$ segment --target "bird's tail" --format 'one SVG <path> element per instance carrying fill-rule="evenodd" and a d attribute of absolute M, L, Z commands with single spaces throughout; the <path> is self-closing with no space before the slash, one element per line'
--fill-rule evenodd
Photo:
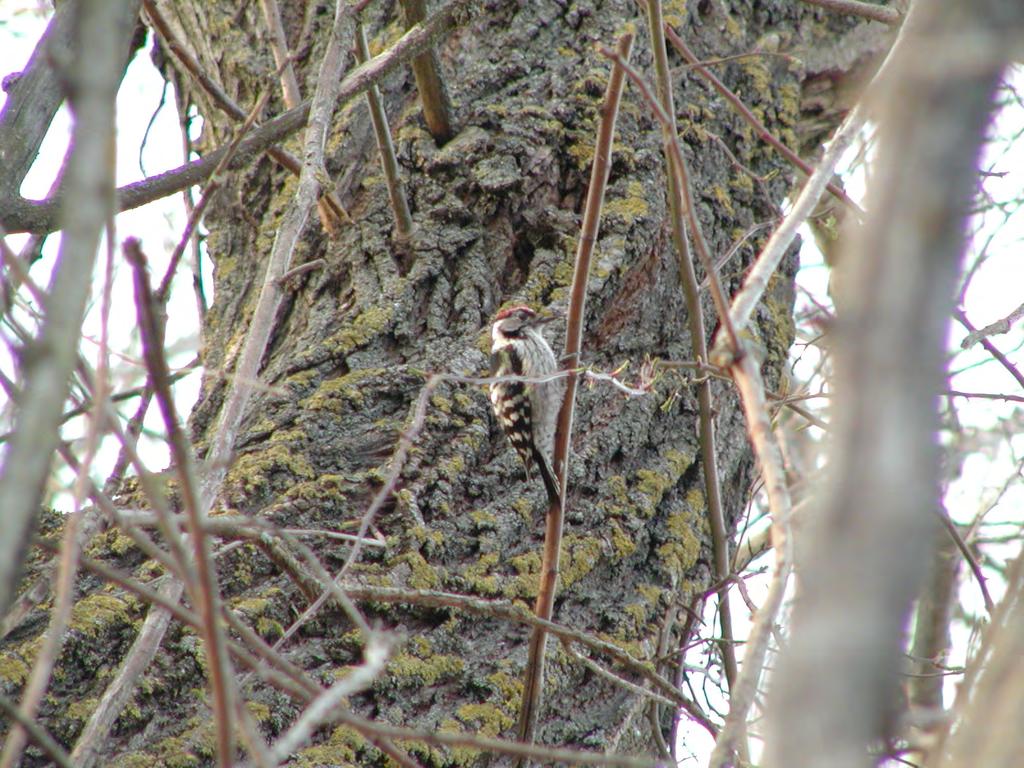
<path fill-rule="evenodd" d="M 532 450 L 534 462 L 537 466 L 546 490 L 550 504 L 560 503 L 561 499 L 560 485 L 557 480 L 545 456 L 536 448 Z"/>

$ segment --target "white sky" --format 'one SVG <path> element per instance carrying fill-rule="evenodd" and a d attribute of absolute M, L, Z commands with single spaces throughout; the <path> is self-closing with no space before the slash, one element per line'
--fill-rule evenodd
<path fill-rule="evenodd" d="M 118 187 L 183 164 L 183 149 L 176 116 L 173 91 L 167 88 L 165 105 L 158 111 L 164 86 L 145 49 L 132 60 L 118 94 L 116 180 Z M 116 217 L 116 244 L 131 236 L 140 238 L 150 263 L 153 285 L 159 281 L 187 220 L 180 193 Z M 46 25 L 35 2 L 0 0 L 0 77 L 23 69 Z M 113 373 L 136 384 L 143 366 L 134 353 L 138 350 L 130 271 L 118 252 L 115 256 L 114 308 L 109 330 L 111 351 L 128 355 L 111 361 Z M 185 365 L 196 355 L 198 324 L 187 251 L 176 276 L 168 310 L 172 319 L 167 328 L 168 348 L 186 350 L 171 357 L 171 365 Z M 30 199 L 45 198 L 60 168 L 68 145 L 71 123 L 67 107 L 62 107 L 51 125 L 37 159 L 22 185 L 21 194 Z M 106 238 L 97 262 L 97 282 L 84 328 L 86 340 L 81 349 L 95 366 L 100 335 L 99 298 Z M 59 234 L 47 239 L 41 260 L 31 269 L 35 281 L 47 286 L 59 244 Z M 198 394 L 199 373 L 194 373 L 177 384 L 178 405 L 185 417 Z M 162 439 L 143 439 L 140 444 L 143 457 L 156 469 L 167 465 L 168 453 Z M 117 456 L 116 447 L 109 441 L 99 456 L 93 475 L 102 482 Z M 80 418 L 65 425 L 64 438 L 73 439 L 84 434 L 85 422 Z M 157 409 L 151 408 L 145 426 L 159 435 L 163 430 Z M 8 243 L 17 251 L 27 238 L 23 235 L 8 236 Z M 10 373 L 11 364 L 4 347 L 0 349 L 0 366 Z M 138 401 L 132 399 L 118 408 L 125 415 L 132 414 Z M 205 271 L 208 299 L 212 299 L 212 282 L 209 270 Z M 140 169 L 139 148 L 148 129 L 142 156 L 145 172 Z M 6 93 L 0 93 L 0 106 L 6 102 Z"/>

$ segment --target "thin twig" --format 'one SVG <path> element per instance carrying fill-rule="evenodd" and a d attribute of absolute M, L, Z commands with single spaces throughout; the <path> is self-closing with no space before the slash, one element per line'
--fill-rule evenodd
<path fill-rule="evenodd" d="M 348 674 L 314 699 L 297 719 L 273 746 L 270 756 L 275 765 L 283 762 L 311 738 L 313 731 L 330 719 L 333 713 L 341 707 L 344 699 L 365 689 L 381 674 L 390 655 L 394 641 L 388 636 L 380 633 L 372 633 L 367 640 L 364 651 L 364 663 L 350 670 Z"/>
<path fill-rule="evenodd" d="M 127 450 L 129 459 L 137 471 L 140 483 L 149 503 L 161 522 L 161 529 L 171 548 L 173 559 L 144 536 L 132 530 L 127 531 L 146 555 L 158 561 L 171 572 L 181 575 L 187 579 L 192 578 L 183 565 L 187 559 L 174 526 L 170 522 L 172 516 L 163 492 L 142 462 L 134 448 L 121 429 L 118 416 L 109 402 L 96 401 L 91 391 L 91 383 L 97 377 L 82 355 L 78 353 L 76 369 L 85 394 L 79 400 L 101 404 L 104 409 L 107 427 Z M 81 464 L 63 441 L 59 439 L 56 449 L 71 469 L 77 473 Z M 117 511 L 96 488 L 89 492 L 95 502 L 113 520 L 117 520 Z M 13 316 L 8 316 L 5 321 L 15 332 L 20 340 L 27 344 L 32 337 Z M 0 252 L 4 253 L 9 267 L 17 271 L 24 269 L 19 257 L 12 256 L 0 241 Z M 34 296 L 43 296 L 43 292 L 26 272 L 19 272 L 22 281 Z M 6 390 L 13 401 L 20 401 L 22 397 L 11 382 L 0 374 L 0 385 Z"/>
<path fill-rule="evenodd" d="M 261 7 L 268 32 L 268 39 L 278 72 L 285 105 L 290 109 L 298 106 L 301 100 L 301 92 L 292 62 L 278 5 L 276 0 L 260 0 Z"/>
<path fill-rule="evenodd" d="M 735 578 L 744 573 L 751 563 L 765 553 L 773 546 L 772 537 L 772 530 L 770 526 L 749 534 L 745 534 L 738 544 L 733 558 L 732 569 Z M 790 526 L 792 530 L 798 532 L 813 498 L 807 497 L 794 504 L 790 517 Z"/>
<path fill-rule="evenodd" d="M 740 395 L 751 441 L 760 463 L 772 515 L 772 539 L 775 555 L 775 564 L 767 595 L 754 618 L 745 648 L 744 661 L 735 685 L 730 691 L 730 705 L 725 724 L 713 750 L 709 764 L 710 768 L 718 768 L 734 764 L 736 744 L 746 730 L 747 715 L 756 695 L 758 683 L 765 668 L 765 660 L 776 616 L 782 604 L 793 563 L 793 546 L 791 532 L 792 504 L 787 484 L 780 450 L 771 428 L 760 370 L 751 355 L 747 354 L 734 363 L 733 373 Z"/>
<path fill-rule="evenodd" d="M 952 397 L 957 397 L 1000 400 L 1016 402 L 1024 402 L 1024 396 L 1004 393 L 987 393 L 969 392 L 953 390 L 948 390 L 942 394 Z"/>
<path fill-rule="evenodd" d="M 424 768 L 421 764 L 414 759 L 406 752 L 399 749 L 391 740 L 380 737 L 370 736 L 367 740 L 389 757 L 401 768 Z"/>
<path fill-rule="evenodd" d="M 614 685 L 622 688 L 638 697 L 649 699 L 655 703 L 664 705 L 674 709 L 676 704 L 668 698 L 648 689 L 627 680 L 600 665 L 567 644 L 563 645 L 569 655 L 597 676 L 610 682 Z"/>
<path fill-rule="evenodd" d="M 240 726 L 239 730 L 243 748 L 247 750 L 256 768 L 278 768 L 275 764 L 270 761 L 269 747 L 263 738 L 255 718 L 243 701 L 236 701 L 236 719 Z"/>
<path fill-rule="evenodd" d="M 396 237 L 401 240 L 407 239 L 412 232 L 413 222 L 401 179 L 398 164 L 380 92 L 376 85 L 371 85 L 366 92 L 366 97 L 393 213 L 395 218 Z M 355 33 L 355 48 L 357 61 L 362 64 L 369 60 L 370 54 L 364 25 L 357 21 Z"/>
<path fill-rule="evenodd" d="M 988 338 L 983 335 L 978 335 L 978 341 L 1003 367 L 1023 388 L 1024 386 L 1024 375 Z M 956 308 L 953 313 L 955 318 L 969 331 L 972 336 L 979 333 L 975 327 L 971 324 L 963 310 Z"/>
<path fill-rule="evenodd" d="M 939 741 L 933 748 L 943 759 L 935 763 L 944 767 L 975 765 L 1013 765 L 1020 748 L 1020 737 L 1007 738 L 999 731 L 1006 732 L 1000 726 L 1007 701 L 1020 700 L 1013 684 L 1019 677 L 1019 661 L 1024 650 L 1021 629 L 1024 625 L 1024 555 L 1019 554 L 1008 566 L 1005 576 L 1005 595 L 991 621 L 982 634 L 981 641 L 959 686 L 953 707 L 951 727 L 941 729 Z M 992 759 L 977 760 L 983 752 L 990 752 Z"/>
<path fill-rule="evenodd" d="M 338 109 L 374 83 L 378 82 L 402 63 L 414 57 L 431 45 L 438 37 L 452 29 L 457 19 L 464 19 L 463 11 L 475 0 L 448 0 L 427 19 L 410 30 L 389 48 L 346 76 L 339 87 L 336 104 Z M 200 183 L 209 177 L 226 148 L 222 147 L 196 160 L 164 173 L 116 189 L 117 211 L 132 209 Z M 58 215 L 63 193 L 42 201 L 30 201 L 16 195 L 5 194 L 0 189 L 0 226 L 10 232 L 48 233 L 58 228 Z M 299 106 L 267 121 L 243 140 L 231 168 L 238 168 L 273 145 L 306 125 L 310 114 L 310 101 L 305 101 Z"/>
<path fill-rule="evenodd" d="M 200 236 L 197 230 L 190 234 L 190 266 L 192 274 L 192 290 L 200 326 L 204 325 L 208 309 L 208 304 L 203 283 L 202 264 L 202 250 L 200 246 Z M 188 94 L 179 89 L 174 88 L 178 117 L 178 124 L 182 145 L 182 156 L 186 158 L 190 157 L 196 152 L 190 135 L 191 123 L 191 114 L 193 105 Z M 191 217 L 195 204 L 191 188 L 182 189 L 182 200 L 187 217 Z"/>
<path fill-rule="evenodd" d="M 961 343 L 961 348 L 966 350 L 979 342 L 984 338 L 989 336 L 1008 333 L 1014 323 L 1024 317 L 1024 304 L 1022 304 L 1007 316 L 978 330 L 971 333 L 966 336 Z"/>
<path fill-rule="evenodd" d="M 606 373 L 594 370 L 590 368 L 576 370 L 578 375 L 590 381 L 609 383 L 615 389 L 630 397 L 639 397 L 651 394 L 651 388 L 647 382 L 641 382 L 641 386 L 637 387 L 632 387 L 624 383 L 613 373 Z"/>
<path fill-rule="evenodd" d="M 255 539 L 275 531 L 275 527 L 265 520 L 242 515 L 218 515 L 207 519 L 204 528 L 209 534 L 227 538 Z M 325 529 L 293 528 L 281 528 L 280 532 L 293 536 L 319 537 L 354 543 L 358 538 L 353 535 Z M 157 516 L 148 512 L 129 512 L 120 514 L 120 524 L 136 527 L 153 527 L 159 524 Z M 386 547 L 386 543 L 373 539 L 363 538 L 362 545 L 381 548 Z"/>
<path fill-rule="evenodd" d="M 674 242 L 687 309 L 693 353 L 696 360 L 705 362 L 708 358 L 700 293 L 683 219 L 684 213 L 688 218 L 691 236 L 702 259 L 712 295 L 720 316 L 727 322 L 728 314 L 725 298 L 697 219 L 690 190 L 690 174 L 677 137 L 672 88 L 664 36 L 665 27 L 660 0 L 647 0 L 647 12 L 657 77 L 657 99 L 637 73 L 626 72 L 651 106 L 661 124 Z M 709 380 L 705 378 L 697 386 L 699 410 L 700 446 L 716 579 L 724 583 L 718 594 L 719 618 L 723 640 L 718 646 L 730 691 L 735 684 L 737 674 L 731 608 L 725 579 L 729 572 L 729 543 L 722 502 L 721 486 L 718 472 L 713 397 Z"/>
<path fill-rule="evenodd" d="M 201 617 L 214 705 L 214 715 L 217 728 L 218 763 L 225 768 L 234 762 L 234 677 L 225 646 L 225 636 L 219 620 L 220 598 L 217 576 L 204 526 L 207 509 L 202 503 L 195 463 L 190 442 L 181 426 L 169 381 L 170 375 L 163 346 L 163 330 L 156 314 L 156 301 L 151 292 L 145 258 L 138 240 L 130 238 L 124 244 L 125 257 L 133 268 L 135 287 L 135 298 L 144 355 L 158 405 L 162 414 L 175 467 L 193 551 L 194 565 L 197 571 L 196 588 L 190 596 Z"/>
<path fill-rule="evenodd" d="M 178 264 L 210 201 L 223 184 L 223 175 L 238 151 L 242 141 L 256 123 L 258 115 L 263 111 L 271 93 L 267 90 L 259 97 L 248 114 L 244 115 L 242 123 L 236 131 L 225 152 L 217 164 L 204 190 L 201 198 L 190 214 L 181 237 L 171 254 L 163 277 L 155 294 L 155 298 L 161 305 L 165 305 L 169 296 L 171 284 Z"/>
<path fill-rule="evenodd" d="M 526 759 L 534 759 L 549 764 L 616 766 L 623 768 L 654 768 L 658 764 L 649 757 L 638 757 L 620 754 L 611 754 L 578 750 L 537 746 L 465 733 L 418 730 L 366 719 L 339 708 L 332 713 L 335 718 L 365 735 L 384 736 L 403 741 L 409 740 L 442 746 L 467 747 L 490 753 L 503 754 Z"/>
<path fill-rule="evenodd" d="M 773 403 L 775 408 L 784 407 L 791 410 L 812 425 L 827 432 L 831 430 L 831 425 L 795 402 L 788 398 L 782 397 L 770 391 L 766 391 L 766 395 Z"/>
<path fill-rule="evenodd" d="M 746 122 L 752 126 L 760 138 L 771 146 L 787 160 L 810 177 L 814 169 L 773 134 L 751 111 L 738 96 L 704 65 L 674 29 L 666 23 L 664 29 L 670 42 L 689 64 L 694 69 L 711 84 L 714 89 L 726 100 Z M 833 196 L 859 214 L 863 214 L 862 210 L 838 185 L 830 181 L 825 187 Z"/>
<path fill-rule="evenodd" d="M 144 555 L 160 564 L 169 573 L 189 578 L 188 574 L 182 576 L 181 572 L 183 559 L 175 554 L 171 554 L 157 546 L 144 532 L 121 525 L 122 530 L 129 536 Z M 168 522 L 172 516 L 166 506 L 165 500 L 154 496 L 155 489 L 144 482 L 144 490 L 147 500 L 153 508 L 157 510 L 156 515 L 162 533 L 173 542 L 172 550 L 181 546 L 177 532 L 171 528 L 172 536 L 167 536 Z M 90 498 L 108 520 L 120 525 L 120 518 L 117 508 L 105 493 L 90 481 L 88 491 Z M 58 443 L 57 452 L 72 471 L 77 471 L 81 465 L 68 444 L 63 440 Z M 131 456 L 138 467 L 138 457 L 133 451 Z M 114 428 L 115 435 L 120 439 L 124 439 Z"/>
<path fill-rule="evenodd" d="M 5 716 L 25 730 L 30 737 L 54 763 L 63 768 L 76 768 L 70 757 L 48 732 L 33 719 L 24 716 L 18 707 L 4 695 L 0 693 L 0 710 Z"/>
<path fill-rule="evenodd" d="M 284 286 L 292 279 L 308 272 L 326 267 L 327 263 L 324 258 L 318 258 L 297 266 L 284 273 L 279 279 L 279 284 Z"/>
<path fill-rule="evenodd" d="M 134 691 L 135 683 L 151 663 L 169 624 L 173 611 L 154 606 L 149 612 L 128 653 L 122 661 L 118 672 L 108 685 L 100 701 L 91 714 L 80 736 L 72 756 L 77 768 L 88 768 L 96 763 L 103 751 L 103 742 Z M 179 577 L 167 579 L 160 587 L 159 594 L 168 605 L 176 605 L 184 590 L 184 581 L 178 563 L 156 545 L 138 528 L 121 525 L 121 529 L 129 536 L 146 556 L 159 562 L 169 573 Z M 168 513 L 164 500 L 150 487 L 143 467 L 140 471 L 148 501 L 157 512 L 158 518 L 163 518 L 162 529 L 166 531 Z M 118 510 L 106 495 L 93 484 L 89 492 L 92 500 L 108 519 L 119 522 Z M 79 464 L 70 449 L 63 441 L 58 446 L 58 451 L 70 468 L 75 469 Z M 177 532 L 172 530 L 172 535 L 167 537 L 174 547 L 180 547 Z M 82 557 L 82 567 L 92 570 L 89 558 Z M 141 466 L 135 453 L 131 450 L 130 457 L 137 467 Z M 125 436 L 118 434 L 119 439 L 124 442 Z M 130 584 L 122 583 L 128 589 L 132 588 Z M 197 619 L 194 625 L 199 628 Z"/>
<path fill-rule="evenodd" d="M 821 7 L 837 12 L 861 17 L 877 21 L 893 26 L 901 24 L 904 16 L 895 8 L 854 0 L 800 0 L 804 3 Z"/>
<path fill-rule="evenodd" d="M 748 241 L 763 230 L 768 228 L 776 223 L 773 219 L 756 223 L 747 229 L 740 238 L 736 239 L 725 254 L 715 261 L 714 265 L 716 274 L 720 274 L 722 270 Z M 710 287 L 710 278 L 705 275 L 705 279 L 701 281 L 700 290 L 703 291 Z"/>
<path fill-rule="evenodd" d="M 109 402 L 116 403 L 148 395 L 149 391 L 146 385 L 140 385 L 111 394 L 108 398 Z M 61 417 L 61 424 L 88 413 L 94 406 L 94 401 L 90 399 L 64 412 Z M 200 366 L 198 358 L 171 373 L 172 384 L 192 373 Z M 10 439 L 14 433 L 8 432 L 0 436 L 0 444 Z"/>
<path fill-rule="evenodd" d="M 142 461 L 134 442 L 121 428 L 119 418 L 111 405 L 107 404 L 106 408 L 109 427 L 128 456 L 129 461 L 135 470 L 139 482 L 148 504 L 156 513 L 161 533 L 169 548 L 169 554 L 158 547 L 140 531 L 125 530 L 147 556 L 157 560 L 170 572 L 183 579 L 191 592 L 196 590 L 194 569 L 189 565 L 190 559 L 187 553 L 185 541 L 177 526 L 178 515 L 172 511 L 166 495 L 166 489 Z M 118 520 L 117 510 L 107 501 L 104 509 L 114 522 Z M 72 467 L 74 460 L 69 451 L 61 454 Z M 97 490 L 91 496 L 99 504 L 101 495 Z"/>
<path fill-rule="evenodd" d="M 574 266 L 574 273 L 571 287 L 563 361 L 571 365 L 578 363 L 581 348 L 585 302 L 592 258 L 597 239 L 605 191 L 610 172 L 614 134 L 624 82 L 623 68 L 616 63 L 612 68 L 600 113 L 602 117 L 595 145 L 590 181 Z M 553 461 L 554 471 L 560 485 L 561 498 L 550 500 L 546 516 L 545 535 L 535 612 L 538 617 L 547 620 L 552 618 L 557 587 L 568 474 L 567 470 L 578 376 L 570 370 L 557 424 Z M 544 629 L 534 628 L 530 638 L 527 663 L 524 673 L 524 687 L 517 731 L 522 741 L 532 744 L 542 697 L 546 635 Z M 633 34 L 627 31 L 618 39 L 617 52 L 623 61 L 628 60 L 633 41 Z"/>
<path fill-rule="evenodd" d="M 355 544 L 345 564 L 334 579 L 335 583 L 326 590 L 321 590 L 319 596 L 285 631 L 275 645 L 278 649 L 293 636 L 324 604 L 332 589 L 337 589 L 337 583 L 358 559 L 363 545 L 372 546 L 384 545 L 366 537 L 377 513 L 393 493 L 413 445 L 425 424 L 427 409 L 434 390 L 444 382 L 450 382 L 486 386 L 496 382 L 511 381 L 537 384 L 570 376 L 571 370 L 563 370 L 544 377 L 509 376 L 493 377 L 477 377 L 454 374 L 434 374 L 429 377 L 417 398 L 409 425 L 401 433 L 398 444 L 388 463 L 390 467 L 387 477 L 361 518 L 357 534 L 350 538 Z M 610 374 L 582 371 L 583 375 L 602 381 L 608 380 L 622 391 L 631 396 L 646 394 L 646 390 L 631 388 L 615 380 Z"/>
<path fill-rule="evenodd" d="M 994 603 L 988 590 L 986 580 L 976 557 L 961 535 L 956 525 L 943 508 L 936 506 L 934 510 L 944 528 L 967 563 L 978 584 L 987 611 L 990 617 L 994 614 Z"/>
<path fill-rule="evenodd" d="M 731 350 L 739 350 L 739 338 L 729 316 L 727 300 L 721 287 L 707 244 L 700 227 L 690 189 L 687 165 L 675 133 L 674 117 L 655 96 L 641 74 L 633 67 L 623 63 L 624 71 L 642 95 L 663 127 L 665 137 L 664 146 L 669 168 L 670 201 L 678 195 L 679 214 L 673 220 L 685 215 L 695 250 L 708 278 L 709 290 L 718 313 L 723 331 L 729 340 Z M 693 270 L 684 230 L 682 236 L 682 253 Z M 618 59 L 617 53 L 603 47 L 602 54 L 614 61 Z M 699 289 L 694 276 L 694 290 Z M 674 184 L 677 191 L 672 190 Z"/>
<path fill-rule="evenodd" d="M 235 640 L 228 640 L 228 649 L 246 667 L 254 671 L 277 688 L 302 701 L 319 691 L 319 687 L 288 660 L 276 654 L 268 653 L 260 638 L 253 636 L 252 630 L 239 621 L 234 613 L 225 609 L 223 615 L 261 657 L 284 670 L 283 674 L 269 667 Z M 198 615 L 178 602 L 179 592 L 168 588 L 181 583 L 169 577 L 160 577 L 155 587 L 144 584 L 128 574 L 101 561 L 84 556 L 80 559 L 82 568 L 112 584 L 116 584 L 156 609 L 167 613 L 183 625 L 201 632 L 201 621 Z M 123 708 L 123 703 L 107 707 L 109 697 L 125 697 L 131 694 L 133 686 L 121 684 L 120 680 L 131 669 L 141 673 L 146 667 L 135 660 L 138 654 L 129 653 L 125 658 L 115 680 L 109 685 L 97 710 L 108 709 L 104 719 L 109 729 Z M 99 748 L 98 739 L 90 735 L 95 717 L 95 712 L 82 734 L 73 754 L 77 765 L 81 756 Z M 60 547 L 45 539 L 37 539 L 35 544 L 45 551 L 56 553 Z M 136 639 L 137 644 L 147 633 L 144 625 Z"/>
<path fill-rule="evenodd" d="M 833 138 L 814 171 L 808 179 L 790 211 L 780 225 L 773 233 L 749 271 L 743 286 L 733 300 L 730 315 L 732 323 L 738 333 L 742 333 L 747 327 L 754 310 L 767 288 L 768 283 L 800 228 L 814 210 L 840 159 L 859 133 L 867 119 L 867 110 L 862 103 L 858 103 L 834 134 Z M 728 360 L 715 360 L 724 363 Z"/>

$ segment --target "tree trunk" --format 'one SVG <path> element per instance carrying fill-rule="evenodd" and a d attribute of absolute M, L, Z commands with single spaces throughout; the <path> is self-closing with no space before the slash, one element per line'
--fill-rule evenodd
<path fill-rule="evenodd" d="M 223 508 L 288 527 L 354 533 L 404 433 L 416 438 L 394 495 L 372 522 L 388 546 L 365 547 L 345 582 L 511 600 L 532 608 L 538 582 L 545 496 L 539 480 L 529 481 L 492 417 L 483 387 L 446 381 L 432 394 L 422 431 L 411 420 L 427 372 L 486 376 L 489 320 L 511 301 L 554 312 L 564 311 L 604 85 L 611 67 L 593 44 L 612 45 L 628 21 L 645 24 L 633 2 L 491 2 L 475 9 L 436 49 L 453 109 L 454 138 L 439 148 L 424 126 L 411 69 L 402 66 L 380 83 L 415 227 L 409 241 L 398 241 L 364 96 L 338 107 L 325 154 L 329 174 L 350 217 L 333 238 L 312 218 L 291 263 L 324 262 L 290 282 L 222 496 Z M 657 377 L 649 394 L 630 398 L 605 383 L 582 388 L 577 405 L 556 622 L 609 639 L 673 677 L 687 612 L 699 611 L 714 579 L 698 441 L 696 397 L 686 377 L 672 370 Z M 584 364 L 608 371 L 628 361 L 627 382 L 647 358 L 693 359 L 666 209 L 665 172 L 658 125 L 636 88 L 626 88 L 585 321 Z M 405 637 L 383 676 L 349 703 L 355 712 L 390 724 L 511 738 L 519 705 L 529 626 L 456 608 L 361 601 L 367 619 Z M 777 136 L 793 147 L 816 142 L 843 110 L 830 80 L 862 63 L 864 23 L 784 0 L 666 3 L 667 19 L 704 59 L 763 52 L 717 67 L 718 74 Z M 203 330 L 204 387 L 190 424 L 200 456 L 208 443 L 295 179 L 266 157 L 231 175 L 205 217 L 217 291 Z M 795 174 L 671 51 L 681 137 L 692 168 L 698 214 L 714 254 L 723 254 L 752 226 L 775 218 Z M 123 764 L 210 764 L 212 740 L 203 655 L 194 632 L 175 626 L 118 725 L 108 755 Z M 673 713 L 598 675 L 550 642 L 538 743 L 657 755 L 654 726 L 667 738 Z M 260 4 L 223 0 L 159 0 L 157 5 L 192 47 L 203 68 L 246 110 L 269 88 L 268 118 L 284 110 Z M 143 608 L 85 581 L 82 594 L 100 610 L 92 630 L 71 635 L 42 719 L 60 741 L 72 745 L 93 701 L 130 641 Z M 245 543 L 217 559 L 224 598 L 270 643 L 309 605 L 308 596 L 264 550 Z M 285 647 L 290 660 L 323 682 L 362 660 L 358 634 L 342 612 L 327 605 Z M 731 386 L 716 382 L 718 465 L 729 527 L 742 516 L 755 474 L 742 416 Z M 310 98 L 334 14 L 330 3 L 308 0 L 280 4 L 303 98 Z M 791 341 L 795 256 L 786 261 L 758 313 L 768 387 L 778 385 Z M 378 764 L 385 758 L 370 742 L 343 726 L 318 732 L 314 745 L 294 755 L 294 765 Z M 303 704 L 261 682 L 250 682 L 242 691 L 267 739 L 287 728 Z M 395 3 L 375 2 L 363 14 L 374 55 L 404 33 Z M 224 145 L 236 127 L 194 85 L 188 95 L 203 117 L 203 149 Z M 423 765 L 478 764 L 478 752 L 403 744 Z M 722 268 L 724 286 L 732 292 L 765 235 L 763 229 Z M 308 541 L 328 568 L 337 571 L 351 552 L 347 542 L 317 537 Z M 89 554 L 137 567 L 141 558 L 112 534 Z M 652 54 L 640 33 L 631 60 L 650 77 Z M 43 625 L 23 625 L 14 659 Z M 553 323 L 548 338 L 560 350 L 564 323 Z M 709 301 L 704 301 L 708 332 L 717 327 Z M 842 56 L 824 51 L 845 39 Z M 301 136 L 285 143 L 300 155 Z"/>

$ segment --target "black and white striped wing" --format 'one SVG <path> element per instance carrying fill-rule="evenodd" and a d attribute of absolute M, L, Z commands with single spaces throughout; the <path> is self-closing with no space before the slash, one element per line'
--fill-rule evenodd
<path fill-rule="evenodd" d="M 529 480 L 533 460 L 532 449 L 532 419 L 531 386 L 523 382 L 515 381 L 494 382 L 490 386 L 490 398 L 498 421 L 522 460 Z M 491 353 L 491 374 L 496 377 L 515 375 L 519 376 L 523 375 L 522 361 L 518 357 L 508 346 Z"/>

